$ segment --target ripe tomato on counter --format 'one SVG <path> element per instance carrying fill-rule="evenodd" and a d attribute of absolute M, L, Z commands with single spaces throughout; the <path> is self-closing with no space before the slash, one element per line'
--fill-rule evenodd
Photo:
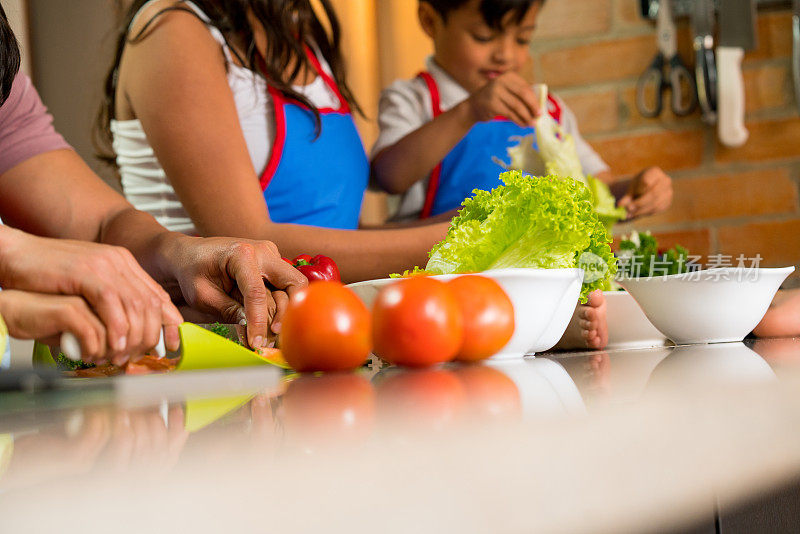
<path fill-rule="evenodd" d="M 513 304 L 501 286 L 493 279 L 478 275 L 465 275 L 450 280 L 447 284 L 457 298 L 464 328 L 463 341 L 455 359 L 461 361 L 478 361 L 494 355 L 506 345 L 514 333 L 515 325 Z"/>
<path fill-rule="evenodd" d="M 291 299 L 282 322 L 280 342 L 284 358 L 291 367 L 298 371 L 341 371 L 355 369 L 365 362 L 371 351 L 369 311 L 359 298 L 349 289 L 337 282 L 318 281 L 301 290 Z"/>
<path fill-rule="evenodd" d="M 427 366 L 452 360 L 461 346 L 463 331 L 462 320 L 457 300 L 450 288 L 443 282 L 428 277 L 413 277 L 400 280 L 384 288 L 378 295 L 373 305 L 373 333 L 374 353 L 390 363 L 414 367 Z"/>

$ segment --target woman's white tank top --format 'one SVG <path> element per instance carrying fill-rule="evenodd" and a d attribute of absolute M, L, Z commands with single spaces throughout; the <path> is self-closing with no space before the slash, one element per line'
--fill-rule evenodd
<path fill-rule="evenodd" d="M 138 119 L 120 121 L 112 119 L 110 126 L 113 137 L 113 146 L 125 196 L 137 209 L 150 213 L 167 229 L 190 234 L 198 234 L 194 224 L 184 209 L 157 158 Z M 272 100 L 267 91 L 266 79 L 233 61 L 232 53 L 220 31 L 210 24 L 210 19 L 193 2 L 186 0 L 185 5 L 190 8 L 206 23 L 213 38 L 220 44 L 227 62 L 227 80 L 233 95 L 240 123 L 255 172 L 254 179 L 258 179 L 267 163 L 275 135 L 274 113 Z M 317 108 L 336 107 L 340 105 L 337 97 L 318 75 L 314 81 L 305 86 L 294 86 L 295 90 L 306 96 Z M 330 66 L 320 57 L 321 67 L 330 74 Z M 154 0 L 143 5 L 141 12 Z"/>

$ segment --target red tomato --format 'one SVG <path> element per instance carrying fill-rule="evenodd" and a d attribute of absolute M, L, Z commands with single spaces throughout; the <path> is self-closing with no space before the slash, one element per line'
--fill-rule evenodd
<path fill-rule="evenodd" d="M 464 387 L 467 397 L 467 403 L 470 417 L 481 422 L 496 420 L 518 419 L 522 412 L 520 393 L 514 381 L 504 373 L 497 369 L 484 365 L 465 365 L 454 370 L 454 374 L 458 377 Z"/>
<path fill-rule="evenodd" d="M 353 370 L 365 362 L 371 351 L 370 332 L 370 315 L 365 305 L 353 292 L 338 282 L 319 281 L 298 292 L 290 302 L 282 322 L 280 342 L 284 358 L 291 367 L 298 371 L 330 371 Z"/>
<path fill-rule="evenodd" d="M 462 342 L 462 321 L 456 298 L 447 285 L 440 281 L 425 277 L 414 277 L 400 280 L 384 288 L 378 295 L 373 306 L 373 331 L 374 352 L 383 359 L 394 364 L 416 367 L 427 366 L 451 360 L 456 354 Z"/>
<path fill-rule="evenodd" d="M 452 279 L 447 284 L 457 298 L 464 328 L 463 343 L 455 359 L 461 361 L 477 361 L 490 357 L 502 349 L 512 337 L 515 328 L 514 311 L 511 301 L 501 286 L 494 279 L 477 275 L 467 275 Z"/>

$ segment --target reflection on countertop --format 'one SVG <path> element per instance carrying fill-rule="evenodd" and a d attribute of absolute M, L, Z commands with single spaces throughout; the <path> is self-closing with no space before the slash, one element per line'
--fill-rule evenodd
<path fill-rule="evenodd" d="M 712 497 L 712 489 L 735 499 L 800 474 L 800 452 L 791 452 L 800 430 L 800 339 L 768 339 L 725 344 L 557 354 L 521 360 L 409 370 L 374 366 L 356 373 L 294 376 L 275 371 L 230 370 L 116 378 L 37 393 L 3 393 L 0 402 L 0 514 L 12 525 L 49 525 L 48 521 L 25 516 L 24 496 L 55 497 L 59 491 L 81 487 L 111 512 L 120 504 L 110 497 L 117 485 L 140 484 L 179 489 L 202 500 L 210 493 L 227 483 L 226 503 L 234 506 L 233 496 L 253 489 L 255 473 L 275 476 L 263 481 L 264 498 L 274 497 L 286 514 L 299 508 L 285 500 L 307 492 L 318 497 L 329 490 L 330 476 L 348 472 L 324 508 L 346 526 L 348 516 L 331 503 L 348 504 L 347 492 L 369 498 L 356 484 L 373 484 L 375 511 L 356 506 L 365 521 L 392 495 L 429 520 L 435 517 L 431 502 L 422 502 L 440 490 L 453 493 L 444 500 L 460 510 L 488 494 L 508 504 L 471 508 L 461 516 L 446 513 L 439 526 L 477 532 L 486 520 L 502 526 L 499 531 L 535 525 L 624 530 L 644 522 L 669 526 L 691 521 L 700 512 L 689 503 Z M 752 436 L 737 435 L 743 423 L 763 432 L 766 455 L 753 454 L 747 467 L 730 471 L 745 446 L 752 450 Z M 596 513 L 574 518 L 554 504 L 571 494 Z M 637 491 L 649 491 L 659 503 L 681 507 L 677 516 L 629 496 Z M 508 511 L 507 505 L 519 499 L 527 491 L 537 518 Z M 603 495 L 593 494 L 609 477 L 626 482 Z M 425 482 L 416 494 L 409 491 L 413 475 Z M 741 421 L 735 425 L 726 409 L 738 409 Z M 714 466 L 702 465 L 708 454 L 715 454 Z M 726 450 L 715 448 L 727 432 Z M 166 514 L 165 527 L 180 514 Z M 671 467 L 663 472 L 649 462 Z M 474 456 L 483 447 L 489 457 Z M 134 531 L 135 522 L 119 528 Z M 235 518 L 247 526 L 246 514 Z"/>

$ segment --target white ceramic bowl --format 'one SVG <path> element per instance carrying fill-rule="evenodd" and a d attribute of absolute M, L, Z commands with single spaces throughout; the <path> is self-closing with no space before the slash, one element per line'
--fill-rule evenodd
<path fill-rule="evenodd" d="M 583 269 L 541 269 L 513 268 L 488 271 L 479 274 L 495 279 L 505 290 L 512 302 L 515 313 L 515 331 L 512 338 L 502 350 L 491 358 L 495 360 L 517 358 L 551 348 L 561 337 L 565 331 L 579 297 L 583 276 Z M 395 279 L 380 279 L 355 283 L 348 285 L 370 308 L 379 291 L 386 285 L 398 280 Z M 441 275 L 433 278 L 448 280 L 460 275 Z"/>
<path fill-rule="evenodd" d="M 608 328 L 608 344 L 606 349 L 628 349 L 654 347 L 665 345 L 667 339 L 650 321 L 628 291 L 604 291 L 604 296 L 606 300 L 606 312 Z"/>
<path fill-rule="evenodd" d="M 762 319 L 777 290 L 788 275 L 794 271 L 794 267 L 781 268 L 760 268 L 756 269 L 722 268 L 668 276 L 623 279 L 619 282 L 633 297 L 643 309 L 648 319 L 665 335 L 677 344 L 730 342 L 742 340 Z"/>
<path fill-rule="evenodd" d="M 555 346 L 562 337 L 574 314 L 583 281 L 583 275 L 579 278 L 577 277 L 573 278 L 571 284 L 564 293 L 562 299 L 555 309 L 550 322 L 543 333 L 532 347 L 529 349 L 531 353 L 537 353 L 546 351 Z"/>

